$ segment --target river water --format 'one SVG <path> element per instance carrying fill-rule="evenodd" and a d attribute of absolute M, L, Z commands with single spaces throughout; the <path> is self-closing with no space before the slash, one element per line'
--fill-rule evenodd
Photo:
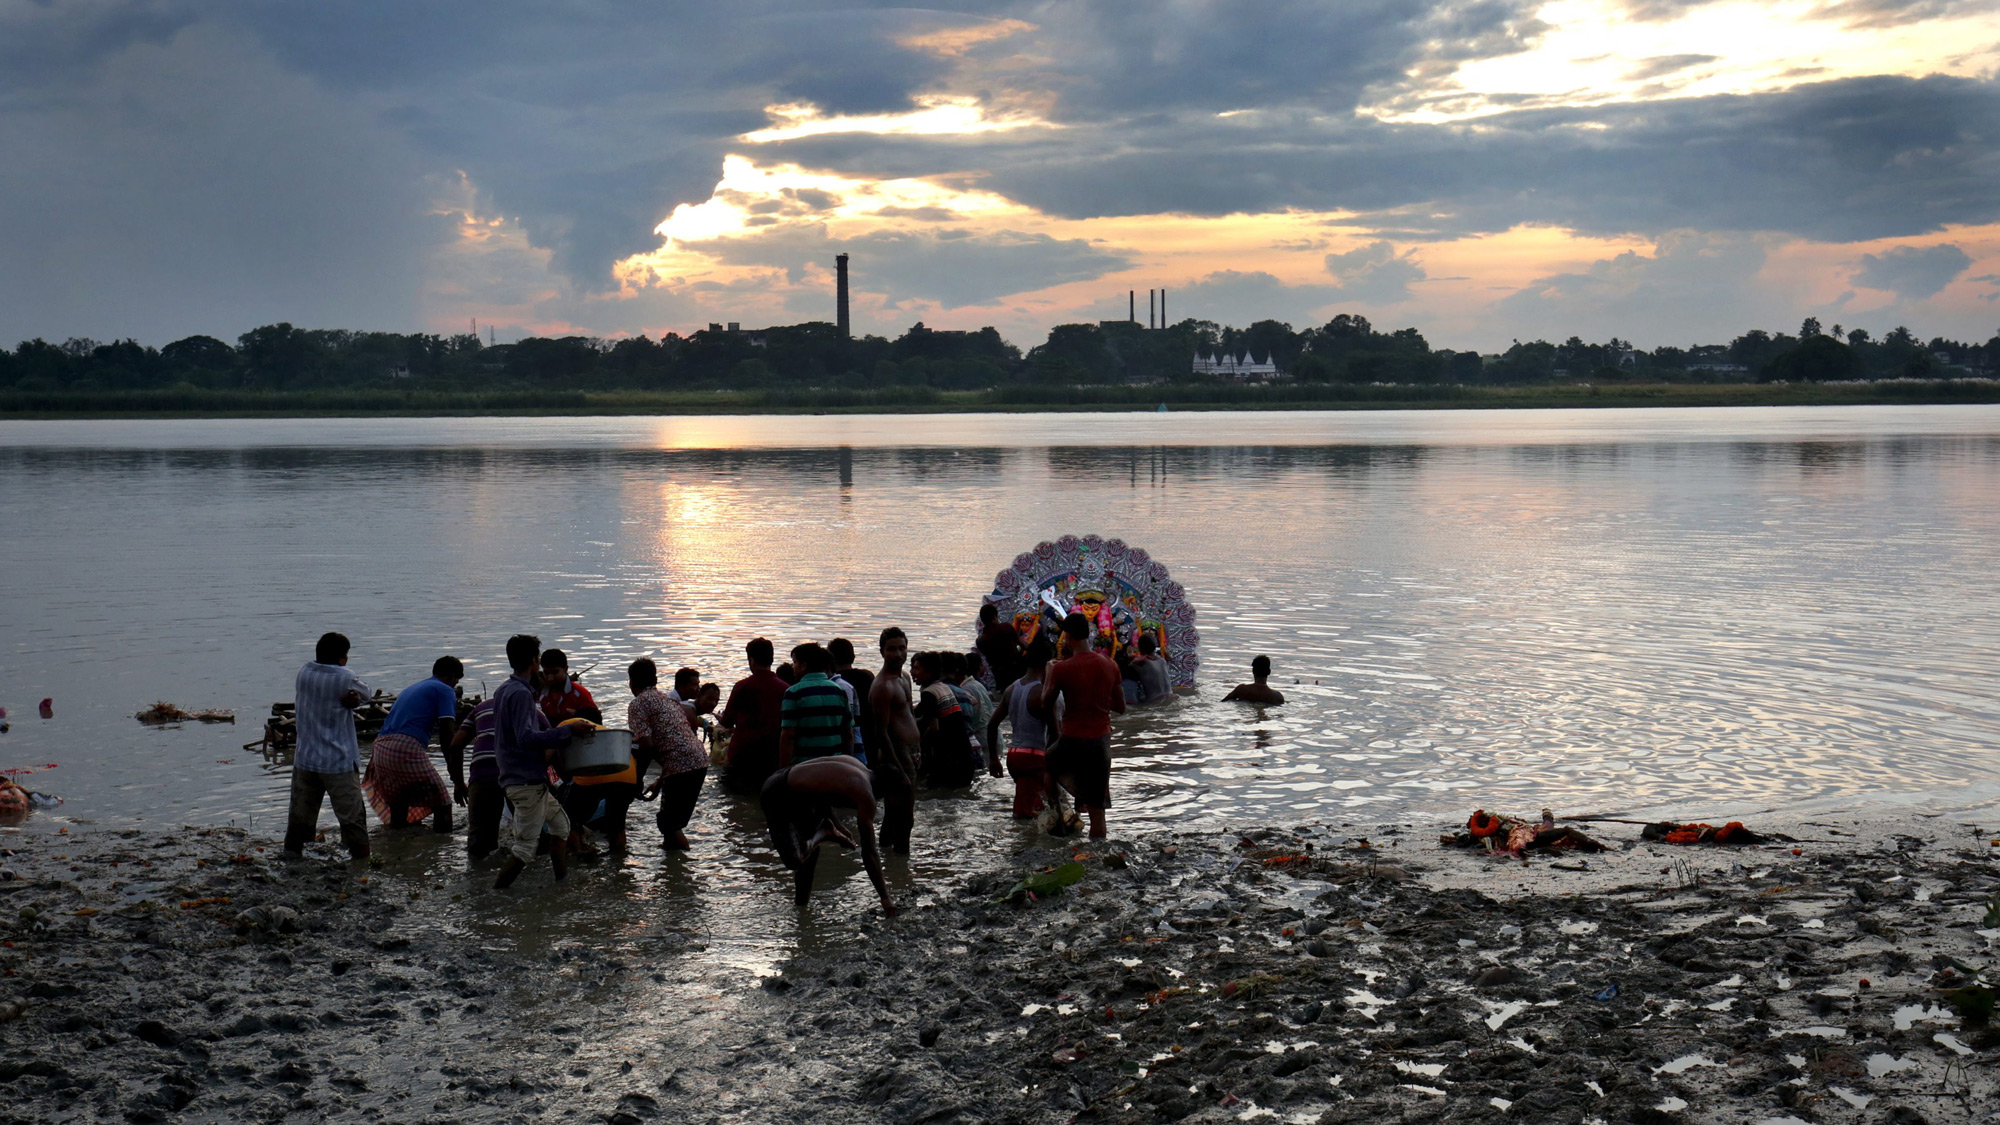
<path fill-rule="evenodd" d="M 640 654 L 733 681 L 747 638 L 871 640 L 884 624 L 901 624 L 917 648 L 967 645 L 980 596 L 1018 552 L 1065 533 L 1119 537 L 1169 566 L 1200 615 L 1202 671 L 1194 695 L 1123 721 L 1116 732 L 1113 826 L 1219 827 L 1318 820 L 1365 825 L 1491 809 L 1710 819 L 1894 804 L 1975 805 L 2000 796 L 2000 408 L 1958 406 L 1697 410 L 695 418 L 0 422 L 0 700 L 11 712 L 0 767 L 58 766 L 22 779 L 68 800 L 50 824 L 239 824 L 279 832 L 287 767 L 243 747 L 325 629 L 353 637 L 352 665 L 370 685 L 400 690 L 446 651 L 466 660 L 469 691 L 501 682 L 505 636 L 528 630 L 567 650 L 606 704 L 623 704 L 622 666 Z M 661 866 L 649 846 L 598 905 L 594 925 L 637 925 L 636 904 L 663 903 L 645 923 L 724 931 L 780 902 L 783 886 L 753 810 L 710 787 L 694 826 L 697 856 Z M 900 885 L 916 896 L 931 878 L 998 861 L 1027 837 L 1006 819 L 1007 783 L 987 783 L 967 797 L 927 801 Z M 155 700 L 237 710 L 238 726 L 142 729 L 132 714 Z M 1265 709 L 1219 702 L 1258 652 L 1272 656 L 1287 706 Z M 444 874 L 464 866 L 451 846 L 407 835 L 391 846 Z"/>

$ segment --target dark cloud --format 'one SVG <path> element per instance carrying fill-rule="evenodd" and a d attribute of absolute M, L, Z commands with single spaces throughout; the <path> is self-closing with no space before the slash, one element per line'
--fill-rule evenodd
<path fill-rule="evenodd" d="M 161 43 L 143 35 L 92 63 L 89 84 L 0 100 L 0 215 L 0 341 L 36 336 L 136 337 L 156 344 L 199 332 L 229 338 L 258 324 L 284 320 L 316 325 L 401 329 L 418 328 L 426 254 L 448 231 L 427 218 L 422 164 L 395 133 L 313 83 L 287 71 L 240 34 L 192 27 Z"/>
<path fill-rule="evenodd" d="M 99 64 L 136 45 L 161 45 L 198 19 L 180 3 L 155 1 L 133 3 L 39 3 L 10 0 L 0 3 L 0 96 L 34 89 L 54 79 L 67 83 L 78 73 L 92 73 Z"/>
<path fill-rule="evenodd" d="M 1922 300 L 1935 295 L 1971 266 L 1973 260 L 1959 247 L 1950 243 L 1925 247 L 1901 246 L 1876 254 L 1864 254 L 1853 277 L 1854 284 L 1874 289 L 1892 291 L 1905 300 Z"/>
<path fill-rule="evenodd" d="M 1410 295 L 1409 284 L 1426 279 L 1426 273 L 1415 260 L 1414 251 L 1399 254 L 1388 241 L 1378 241 L 1352 251 L 1327 255 L 1324 262 L 1326 270 L 1338 282 L 1338 293 L 1345 298 L 1368 304 L 1388 304 L 1406 300 Z"/>
<path fill-rule="evenodd" d="M 1154 0 L 1093 0 L 1087 3 L 1023 4 L 1019 15 L 1043 28 L 1036 47 L 1051 63 L 1043 85 L 1056 94 L 1057 119 L 1088 124 L 1145 113 L 1210 113 L 1275 106 L 1309 106 L 1324 114 L 1352 110 L 1373 86 L 1401 84 L 1410 72 L 1435 63 L 1509 54 L 1525 49 L 1545 27 L 1532 17 L 1532 0 L 1349 0 L 1336 4 L 1315 0 L 1265 0 L 1243 3 L 1164 5 Z"/>
<path fill-rule="evenodd" d="M 1408 235 L 1458 236 L 1538 222 L 1593 233 L 1655 235 L 1682 229 L 1773 231 L 1839 242 L 1899 237 L 2000 220 L 2000 83 L 1934 76 L 1857 78 L 1802 86 L 1780 92 L 1501 113 L 1464 125 L 1413 125 L 1275 111 L 1224 119 L 1190 118 L 1144 130 L 1121 126 L 994 140 L 978 151 L 991 189 L 1067 218 L 1179 212 L 1207 215 L 1299 209 L 1360 212 L 1360 222 Z M 966 150 L 917 138 L 817 138 L 795 150 L 800 158 L 850 170 L 888 166 L 907 176 L 966 170 Z"/>
<path fill-rule="evenodd" d="M 977 21 L 979 17 L 880 6 L 747 0 L 723 6 L 696 2 L 471 0 L 386 6 L 349 0 L 290 5 L 239 0 L 205 11 L 251 30 L 297 71 L 336 89 L 396 128 L 439 170 L 463 169 L 502 214 L 518 217 L 536 244 L 554 251 L 552 267 L 578 289 L 608 290 L 613 261 L 658 245 L 651 229 L 679 203 L 707 199 L 736 136 L 768 124 L 762 106 L 808 99 L 832 114 L 910 109 L 912 94 L 935 83 L 944 71 L 937 55 L 899 45 L 906 36 Z"/>
<path fill-rule="evenodd" d="M 1719 56 L 1700 54 L 1679 54 L 1653 57 L 1641 60 L 1627 72 L 1626 78 L 1631 81 L 1647 81 L 1693 67 L 1716 61 Z"/>

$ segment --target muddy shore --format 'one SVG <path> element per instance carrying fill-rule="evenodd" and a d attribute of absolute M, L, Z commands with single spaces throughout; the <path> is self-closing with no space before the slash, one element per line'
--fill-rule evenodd
<path fill-rule="evenodd" d="M 2000 824 L 1917 818 L 1784 825 L 1800 842 L 1730 850 L 1638 843 L 1636 829 L 1595 829 L 1611 852 L 1514 863 L 1440 849 L 1442 825 L 1336 826 L 1042 844 L 952 885 L 899 887 L 900 917 L 863 916 L 764 975 L 713 966 L 698 935 L 631 932 L 592 946 L 454 926 L 458 903 L 489 895 L 483 869 L 456 883 L 342 860 L 324 844 L 298 862 L 237 829 L 0 836 L 0 1121 L 766 1121 L 812 1115 L 823 1121 L 1049 1122 L 1108 1121 L 1962 1122 L 2000 1121 L 2000 1034 L 1954 1011 L 1942 992 L 2000 957 L 1989 912 L 2000 898 Z M 1024 872 L 1081 862 L 1083 880 L 1039 901 L 998 901 Z M 865 897 L 848 864 L 846 881 L 822 875 L 822 900 Z M 602 875 L 586 867 L 560 893 L 588 895 Z M 556 896 L 543 873 L 523 879 L 520 895 Z"/>

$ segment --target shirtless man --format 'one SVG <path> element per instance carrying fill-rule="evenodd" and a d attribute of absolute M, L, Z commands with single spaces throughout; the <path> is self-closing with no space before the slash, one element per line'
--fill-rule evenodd
<path fill-rule="evenodd" d="M 911 705 L 911 684 L 903 668 L 909 650 L 906 636 L 901 629 L 893 626 L 883 631 L 878 642 L 884 665 L 869 689 L 869 712 L 878 728 L 865 734 L 874 770 L 874 791 L 885 803 L 880 831 L 882 847 L 906 855 L 909 851 L 915 800 L 914 780 L 918 775 L 921 736 Z"/>
<path fill-rule="evenodd" d="M 1269 686 L 1267 682 L 1271 671 L 1271 661 L 1267 655 L 1257 655 L 1252 662 L 1253 682 L 1248 684 L 1238 684 L 1222 701 L 1238 701 L 1266 705 L 1281 705 L 1285 703 L 1285 697 L 1281 692 Z"/>
<path fill-rule="evenodd" d="M 884 916 L 893 916 L 897 911 L 887 887 L 873 826 L 875 796 L 868 769 L 850 755 L 830 755 L 793 764 L 772 774 L 761 789 L 761 803 L 779 856 L 794 873 L 796 904 L 802 908 L 808 904 L 820 845 L 829 841 L 845 847 L 855 847 L 857 837 L 867 871 L 880 897 Z M 854 808 L 857 834 L 851 838 L 833 819 L 833 808 Z"/>

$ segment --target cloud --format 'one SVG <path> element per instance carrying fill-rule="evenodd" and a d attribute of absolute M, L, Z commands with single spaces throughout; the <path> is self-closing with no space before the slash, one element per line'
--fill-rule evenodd
<path fill-rule="evenodd" d="M 535 245 L 552 251 L 551 266 L 573 287 L 597 292 L 612 289 L 611 263 L 655 245 L 651 230 L 678 203 L 706 200 L 737 137 L 767 124 L 763 106 L 809 100 L 830 114 L 869 113 L 909 108 L 913 94 L 939 81 L 950 63 L 935 51 L 905 44 L 913 37 L 982 22 L 982 17 L 897 8 L 747 0 L 725 6 L 690 2 L 535 3 L 528 0 L 470 0 L 386 6 L 344 0 L 294 6 L 239 0 L 216 16 L 251 28 L 292 66 L 393 123 L 439 172 L 463 170 L 502 213 L 517 217 Z"/>
<path fill-rule="evenodd" d="M 1657 56 L 1641 60 L 1627 72 L 1626 78 L 1631 81 L 1646 81 L 1689 68 L 1716 61 L 1718 56 L 1702 54 L 1676 54 L 1678 55 Z"/>
<path fill-rule="evenodd" d="M 875 272 L 862 288 L 884 294 L 891 302 L 934 301 L 945 309 L 991 303 L 1004 297 L 1070 282 L 1092 280 L 1130 265 L 1128 252 L 1103 248 L 1084 241 L 1006 231 L 977 235 L 960 232 L 880 231 L 839 243 L 854 256 L 855 266 Z"/>
<path fill-rule="evenodd" d="M 1935 295 L 1971 266 L 1973 260 L 1956 244 L 1940 244 L 1926 247 L 1908 246 L 1895 247 L 1878 254 L 1864 254 L 1853 276 L 1853 283 L 1867 288 L 1892 291 L 1905 300 L 1923 300 Z"/>
<path fill-rule="evenodd" d="M 1388 241 L 1378 241 L 1352 251 L 1330 254 L 1325 257 L 1325 268 L 1338 282 L 1337 292 L 1342 296 L 1366 304 L 1390 304 L 1409 299 L 1409 283 L 1426 280 L 1425 270 L 1416 262 L 1414 249 L 1399 255 Z"/>
<path fill-rule="evenodd" d="M 1301 328 L 1322 322 L 1319 312 L 1340 295 L 1336 286 L 1314 284 L 1290 285 L 1267 271 L 1216 271 L 1170 293 L 1169 317 L 1174 323 L 1187 318 L 1209 320 L 1224 325 L 1246 326 L 1262 319 L 1280 320 Z"/>
<path fill-rule="evenodd" d="M 159 25 L 148 24 L 116 45 L 92 48 L 89 83 L 46 85 L 0 102 L 0 215 L 0 339 L 133 336 L 157 344 L 200 332 L 227 338 L 269 322 L 414 330 L 418 327 L 426 254 L 446 234 L 429 220 L 420 163 L 391 129 L 284 67 L 244 36 L 204 26 L 155 35 Z"/>
<path fill-rule="evenodd" d="M 1488 337 L 1561 339 L 1595 324 L 1603 332 L 1641 341 L 1642 346 L 1726 339 L 1752 326 L 1787 325 L 1797 308 L 1780 289 L 1759 276 L 1770 256 L 1766 238 L 1680 231 L 1658 240 L 1650 257 L 1630 251 L 1593 262 L 1583 270 L 1541 277 L 1495 303 L 1490 312 Z"/>
<path fill-rule="evenodd" d="M 1822 6 L 1813 13 L 1821 18 L 1838 20 L 1851 27 L 1877 29 L 1898 27 L 1926 20 L 1953 18 L 1971 14 L 1992 12 L 1998 7 L 1993 0 L 1835 0 Z"/>
<path fill-rule="evenodd" d="M 985 186 L 1048 212 L 1072 218 L 1174 212 L 1208 215 L 1295 209 L 1356 212 L 1362 225 L 1456 235 L 1541 223 L 1596 234 L 1657 234 L 1683 229 L 1770 231 L 1840 242 L 1900 237 L 2000 219 L 2000 82 L 1932 76 L 1844 79 L 1756 95 L 1719 95 L 1607 106 L 1522 110 L 1443 127 L 1297 114 L 1155 123 L 1087 136 L 991 143 Z M 909 175 L 922 172 L 923 141 L 879 142 L 901 153 L 890 159 Z M 962 167 L 957 154 L 932 151 L 933 171 Z M 825 156 L 851 164 L 869 159 L 858 147 Z M 1189 175 L 1190 168 L 1228 169 L 1227 174 Z"/>
<path fill-rule="evenodd" d="M 1337 215 L 1339 245 L 1370 244 L 1329 258 L 1326 284 L 1286 285 L 1266 238 L 1248 244 L 1235 271 L 1201 279 L 1224 306 L 1262 285 L 1295 316 L 1335 299 L 1393 303 L 1431 292 L 1409 247 L 1531 225 L 1606 237 L 1763 234 L 1838 242 L 1906 238 L 2000 219 L 2000 82 L 1990 77 L 1857 77 L 1757 92 L 1575 108 L 1521 91 L 1488 99 L 1520 108 L 1450 125 L 1377 120 L 1374 107 L 1447 91 L 1459 65 L 1515 55 L 1550 37 L 1541 0 L 1187 0 L 973 0 L 950 13 L 855 0 L 440 0 L 419 4 L 245 0 L 0 0 L 0 332 L 178 335 L 264 317 L 391 326 L 493 304 L 523 315 L 586 316 L 599 332 L 702 309 L 691 284 L 669 279 L 635 297 L 612 266 L 660 247 L 653 229 L 680 204 L 709 200 L 729 154 L 845 175 L 857 185 L 910 176 L 999 197 L 1021 221 L 975 223 L 930 200 L 903 201 L 859 224 L 830 217 L 850 197 L 803 189 L 748 216 L 764 230 L 723 255 L 794 288 L 837 242 L 867 256 L 869 293 L 884 303 L 962 308 L 1104 276 L 1154 252 L 1036 231 L 1036 223 L 1129 216 Z M 891 118 L 956 98 L 1010 130 L 922 135 L 831 132 L 756 145 L 738 139 L 774 123 L 767 106 L 809 101 L 814 122 Z M 1992 0 L 1848 0 L 1821 10 L 1825 19 L 1907 21 L 1961 16 Z M 1708 56 L 1669 54 L 1629 60 L 1639 76 L 1681 75 Z M 1669 19 L 1696 0 L 1632 0 L 1633 15 Z M 748 301 L 741 276 L 714 291 Z"/>
<path fill-rule="evenodd" d="M 1211 113 L 1268 107 L 1305 105 L 1334 116 L 1354 108 L 1373 86 L 1402 83 L 1411 71 L 1433 69 L 1437 63 L 1506 55 L 1524 50 L 1544 27 L 1532 15 L 1539 4 L 1530 0 L 1354 0 L 1332 5 L 1321 0 L 1264 0 L 1254 3 L 1159 4 L 1156 0 L 1093 0 L 1087 3 L 1034 2 L 1021 7 L 1023 17 L 1042 28 L 1037 45 L 1048 61 L 1043 85 L 1057 94 L 1051 114 L 1060 121 L 1092 124 L 1144 114 Z"/>
<path fill-rule="evenodd" d="M 686 247 L 729 265 L 795 268 L 802 262 L 830 262 L 837 252 L 850 254 L 850 283 L 856 293 L 880 294 L 891 306 L 921 301 L 947 310 L 988 304 L 1012 295 L 1098 278 L 1131 265 L 1130 253 L 1080 240 L 1007 230 L 976 232 L 961 228 L 877 231 L 836 239 L 820 224 L 795 224 L 757 235 L 690 243 Z"/>

